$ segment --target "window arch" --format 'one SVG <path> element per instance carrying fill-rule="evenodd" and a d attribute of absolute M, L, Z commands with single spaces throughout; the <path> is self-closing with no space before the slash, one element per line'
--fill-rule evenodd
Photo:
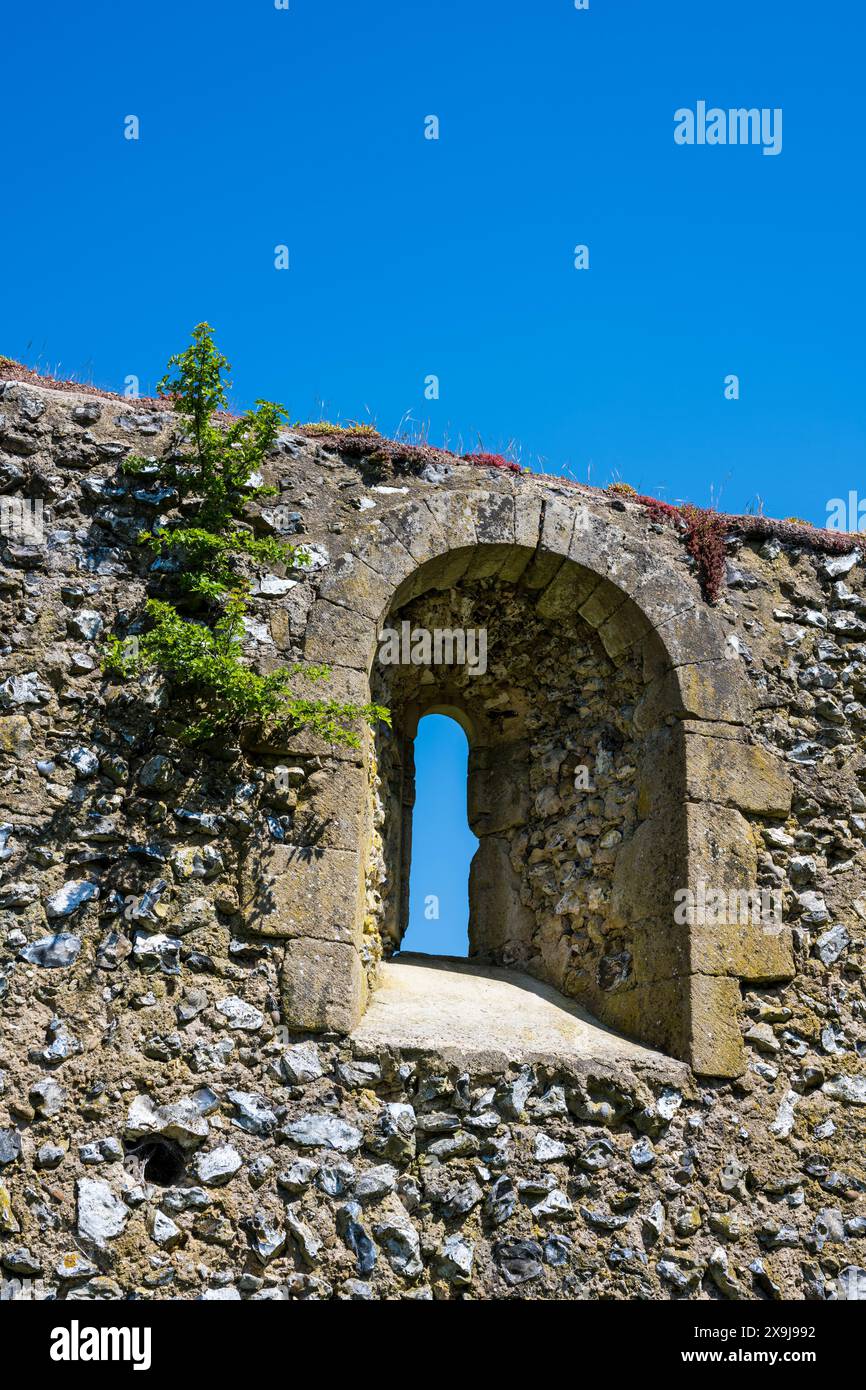
<path fill-rule="evenodd" d="M 794 972 L 789 932 L 679 925 L 672 912 L 676 890 L 725 875 L 727 888 L 753 885 L 756 853 L 749 816 L 786 816 L 791 806 L 790 780 L 775 759 L 749 741 L 750 696 L 719 619 L 706 604 L 671 535 L 649 535 L 643 509 L 537 479 L 490 478 L 490 488 L 466 488 L 463 476 L 454 485 L 419 487 L 417 496 L 385 505 L 373 520 L 360 519 L 348 529 L 320 582 L 305 625 L 303 657 L 313 664 L 341 659 L 331 681 L 335 697 L 365 700 L 376 686 L 375 655 L 381 625 L 416 598 L 489 577 L 522 589 L 554 634 L 578 614 L 617 673 L 630 664 L 642 677 L 631 719 L 639 739 L 637 825 L 619 844 L 600 847 L 616 857 L 610 895 L 611 921 L 631 944 L 617 941 L 591 987 L 586 971 L 566 984 L 576 998 L 589 989 L 588 1005 L 605 1023 L 688 1061 L 699 1074 L 733 1076 L 743 1071 L 744 1057 L 737 1017 L 741 981 L 787 980 Z M 348 1031 L 363 1011 L 377 965 L 373 939 L 399 945 L 406 864 L 390 842 L 405 813 L 373 747 L 356 760 L 344 759 L 321 801 L 347 806 L 336 839 L 303 875 L 268 868 L 250 856 L 251 892 L 269 897 L 274 909 L 261 919 L 263 932 L 289 936 L 283 970 L 283 1016 L 297 1027 Z M 521 804 L 527 788 L 517 732 L 528 708 L 515 697 L 508 708 L 473 703 L 474 738 L 469 777 L 470 822 L 495 864 L 486 880 L 492 892 L 477 895 L 499 940 L 476 936 L 491 952 L 518 953 L 526 947 L 525 874 L 514 892 L 512 852 L 503 846 L 502 807 Z M 369 868 L 381 854 L 388 912 L 370 904 Z M 440 680 L 427 705 L 461 706 L 462 695 Z M 547 932 L 547 954 L 565 949 Z M 538 673 L 533 692 L 543 697 L 545 678 Z M 533 804 L 529 819 L 543 818 L 546 807 Z"/>

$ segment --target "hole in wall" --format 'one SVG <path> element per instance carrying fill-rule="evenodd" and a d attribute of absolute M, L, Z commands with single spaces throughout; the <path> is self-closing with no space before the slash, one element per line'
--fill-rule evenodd
<path fill-rule="evenodd" d="M 140 1180 L 160 1187 L 170 1187 L 177 1183 L 183 1175 L 185 1166 L 184 1154 L 179 1145 L 170 1140 L 152 1139 L 145 1139 L 126 1146 L 126 1157 L 123 1166 Z"/>
<path fill-rule="evenodd" d="M 409 923 L 400 950 L 425 954 L 468 957 L 469 867 L 479 842 L 469 829 L 467 818 L 468 743 L 465 732 L 455 720 L 446 715 L 430 714 L 421 719 L 414 743 L 415 783 L 409 901 Z"/>

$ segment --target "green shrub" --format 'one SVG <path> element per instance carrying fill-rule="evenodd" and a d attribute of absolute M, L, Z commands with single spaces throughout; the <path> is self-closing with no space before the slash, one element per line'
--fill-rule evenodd
<path fill-rule="evenodd" d="M 133 644 L 116 636 L 109 639 L 103 661 L 107 671 L 132 679 L 154 670 L 166 677 L 189 709 L 185 740 L 194 743 L 221 733 L 284 726 L 308 729 L 332 743 L 358 745 L 357 721 L 389 721 L 388 711 L 374 704 L 359 705 L 298 695 L 294 685 L 301 680 L 319 681 L 328 675 L 327 668 L 296 665 L 260 675 L 245 663 L 242 652 L 249 582 L 243 571 L 244 560 L 269 564 L 300 565 L 308 558 L 304 549 L 271 537 L 257 538 L 242 519 L 249 500 L 273 491 L 252 481 L 288 415 L 284 408 L 266 400 L 225 427 L 214 422 L 215 412 L 227 409 L 227 361 L 217 349 L 208 323 L 194 328 L 191 347 L 169 359 L 169 370 L 157 389 L 170 397 L 182 428 L 182 448 L 164 461 L 159 473 L 193 509 L 192 521 L 141 534 L 139 541 L 157 555 L 178 560 L 175 598 L 148 599 L 144 607 L 149 626 Z M 123 467 L 133 475 L 151 469 L 149 461 L 131 456 Z M 180 606 L 203 611 L 185 617 Z"/>

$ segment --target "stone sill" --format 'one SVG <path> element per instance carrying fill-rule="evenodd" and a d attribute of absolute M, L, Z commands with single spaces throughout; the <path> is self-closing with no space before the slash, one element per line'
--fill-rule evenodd
<path fill-rule="evenodd" d="M 381 981 L 359 1026 L 350 1035 L 356 1056 L 374 1056 L 386 1048 L 406 1056 L 438 1056 L 446 1066 L 457 1066 L 476 1075 L 505 1073 L 512 1065 L 544 1065 L 574 1074 L 622 1076 L 625 1071 L 691 1091 L 694 1082 L 688 1065 L 626 1038 L 594 1019 L 587 1011 L 552 988 L 518 971 L 478 963 L 460 958 L 404 953 L 381 966 Z"/>

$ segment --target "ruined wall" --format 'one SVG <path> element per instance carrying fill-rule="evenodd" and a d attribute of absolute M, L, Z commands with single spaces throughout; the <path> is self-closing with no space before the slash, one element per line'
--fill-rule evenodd
<path fill-rule="evenodd" d="M 383 477 L 321 442 L 287 430 L 268 470 L 279 496 L 255 511 L 255 528 L 301 534 L 312 548 L 308 570 L 259 576 L 247 651 L 261 670 L 293 656 L 333 662 L 332 691 L 363 696 L 382 615 L 409 604 L 430 548 L 495 555 L 500 586 L 518 549 L 539 608 L 560 622 L 577 607 L 595 634 L 573 656 L 615 684 L 620 768 L 630 767 L 629 729 L 638 733 L 634 802 L 628 779 L 611 828 L 638 824 L 617 848 L 609 914 L 627 919 L 646 983 L 610 996 L 637 1001 L 626 1022 L 648 1041 L 653 1017 L 679 1012 L 684 1061 L 601 1067 L 364 1050 L 347 1038 L 375 965 L 388 798 L 374 811 L 371 748 L 333 750 L 304 737 L 203 758 L 180 750 L 162 689 L 137 693 L 100 673 L 101 634 L 126 629 L 154 577 L 134 539 L 140 526 L 173 507 L 156 477 L 123 481 L 116 464 L 130 449 L 159 458 L 169 422 L 164 412 L 125 402 L 11 382 L 0 399 L 0 493 L 44 502 L 43 535 L 0 538 L 0 1256 L 4 1279 L 29 1279 L 62 1297 L 574 1297 L 803 1298 L 864 1297 L 864 919 L 866 601 L 859 555 L 830 557 L 794 539 L 729 543 L 729 584 L 710 616 L 681 541 L 636 504 L 567 485 L 457 464 L 449 471 Z M 704 876 L 719 885 L 764 884 L 782 893 L 784 947 L 728 923 L 669 937 L 649 893 Z M 509 844 L 523 865 L 556 840 L 567 760 L 558 763 L 543 727 L 529 727 L 532 809 L 525 848 L 518 827 Z M 576 839 L 586 816 L 599 820 L 592 876 L 603 880 L 605 818 L 592 801 L 562 809 Z M 626 721 L 631 658 L 640 656 L 644 694 Z M 591 689 L 589 747 L 600 729 L 602 690 Z M 436 581 L 444 593 L 461 581 L 470 560 Z"/>

